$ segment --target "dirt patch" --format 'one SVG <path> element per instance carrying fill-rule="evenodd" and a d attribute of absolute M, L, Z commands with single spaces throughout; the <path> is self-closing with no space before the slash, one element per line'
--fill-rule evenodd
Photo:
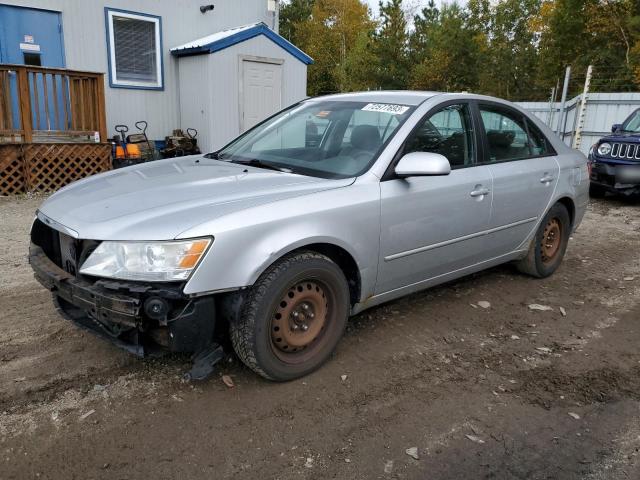
<path fill-rule="evenodd" d="M 519 382 L 519 388 L 512 390 L 526 401 L 549 409 L 553 406 L 561 404 L 567 405 L 571 403 L 585 405 L 610 402 L 626 398 L 640 400 L 640 368 L 635 368 L 628 372 L 606 368 L 588 371 L 575 375 L 571 375 L 555 366 L 549 366 L 539 369 L 524 371 L 518 376 Z"/>
<path fill-rule="evenodd" d="M 351 478 L 446 479 L 450 478 L 595 479 L 640 478 L 637 427 L 640 423 L 640 234 L 640 203 L 610 199 L 593 203 L 580 229 L 573 235 L 564 263 L 555 275 L 545 280 L 530 279 L 506 265 L 381 306 L 353 318 L 333 359 L 320 370 L 303 379 L 283 384 L 269 383 L 249 372 L 231 355 L 212 379 L 197 385 L 180 381 L 188 364 L 183 356 L 140 360 L 68 324 L 56 314 L 48 294 L 33 279 L 26 260 L 29 225 L 41 198 L 0 199 L 0 477 L 9 479 L 36 478 Z M 219 376 L 230 375 L 236 387 L 228 389 Z M 528 309 L 533 302 L 551 307 L 547 312 Z M 404 453 L 415 446 L 418 460 Z"/>

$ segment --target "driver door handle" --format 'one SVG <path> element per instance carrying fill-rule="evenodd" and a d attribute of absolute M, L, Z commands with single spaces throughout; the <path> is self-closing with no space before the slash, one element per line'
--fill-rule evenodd
<path fill-rule="evenodd" d="M 480 187 L 476 187 L 476 189 L 470 192 L 470 196 L 473 197 L 477 197 L 484 196 L 490 193 L 490 190 L 487 188 L 479 186 Z"/>

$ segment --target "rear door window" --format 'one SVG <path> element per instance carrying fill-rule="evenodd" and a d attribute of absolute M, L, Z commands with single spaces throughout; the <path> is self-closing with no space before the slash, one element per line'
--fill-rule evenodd
<path fill-rule="evenodd" d="M 500 106 L 479 105 L 480 113 L 487 141 L 487 163 L 494 163 L 518 160 L 549 155 L 551 151 L 548 141 L 536 126 L 521 113 L 515 110 Z"/>

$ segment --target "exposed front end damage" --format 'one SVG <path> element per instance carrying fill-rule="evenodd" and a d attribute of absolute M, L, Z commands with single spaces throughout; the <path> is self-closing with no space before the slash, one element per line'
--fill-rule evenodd
<path fill-rule="evenodd" d="M 609 192 L 627 196 L 631 196 L 640 195 L 640 180 L 634 181 L 625 181 L 620 178 L 620 168 L 632 168 L 640 171 L 640 165 L 617 164 L 605 161 L 594 156 L 590 158 L 591 166 L 591 172 L 590 177 L 591 183 L 599 186 Z M 640 178 L 640 173 L 637 177 Z"/>
<path fill-rule="evenodd" d="M 126 350 L 139 356 L 156 355 L 165 352 L 193 353 L 194 365 L 190 377 L 201 378 L 210 373 L 212 365 L 223 356 L 222 349 L 216 341 L 216 298 L 212 296 L 193 298 L 182 293 L 183 283 L 152 283 L 132 282 L 84 277 L 78 273 L 79 266 L 100 242 L 75 239 L 48 226 L 36 218 L 32 229 L 29 259 L 36 279 L 53 294 L 55 304 L 63 317 Z"/>

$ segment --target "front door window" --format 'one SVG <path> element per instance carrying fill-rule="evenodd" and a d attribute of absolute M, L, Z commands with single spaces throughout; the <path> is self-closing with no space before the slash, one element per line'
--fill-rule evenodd
<path fill-rule="evenodd" d="M 474 163 L 474 144 L 473 131 L 470 112 L 468 104 L 457 104 L 447 106 L 423 119 L 407 140 L 403 154 L 414 152 L 429 152 L 441 154 L 449 160 L 452 169 L 470 166 Z"/>

